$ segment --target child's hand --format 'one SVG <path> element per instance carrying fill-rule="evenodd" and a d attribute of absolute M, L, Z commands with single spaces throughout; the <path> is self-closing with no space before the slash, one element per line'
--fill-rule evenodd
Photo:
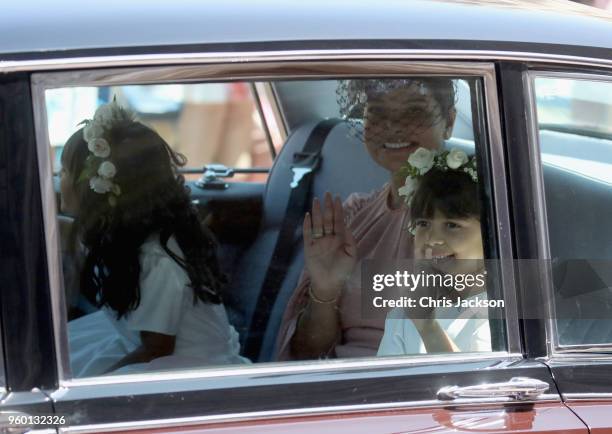
<path fill-rule="evenodd" d="M 413 320 L 415 324 L 434 319 L 436 308 L 449 307 L 443 303 L 449 303 L 454 301 L 456 297 L 453 290 L 437 283 L 441 283 L 441 280 L 436 279 L 440 277 L 443 278 L 444 274 L 435 267 L 434 259 L 432 261 L 431 256 L 415 261 L 414 273 L 429 277 L 423 280 L 421 286 L 417 287 L 414 292 L 410 292 L 410 297 L 416 301 L 416 306 L 405 308 L 407 317 Z"/>
<path fill-rule="evenodd" d="M 318 198 L 313 199 L 312 214 L 307 213 L 304 219 L 303 229 L 305 258 L 305 265 L 311 280 L 312 289 L 316 296 L 324 300 L 331 300 L 337 297 L 356 264 L 356 258 L 357 252 L 356 243 L 350 230 L 345 226 L 343 206 L 338 196 L 333 199 L 330 193 L 326 192 L 322 206 Z"/>

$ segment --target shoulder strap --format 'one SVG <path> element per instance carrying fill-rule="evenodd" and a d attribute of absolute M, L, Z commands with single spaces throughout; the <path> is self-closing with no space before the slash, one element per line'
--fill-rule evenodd
<path fill-rule="evenodd" d="M 244 354 L 253 361 L 257 361 L 265 332 L 269 315 L 293 257 L 293 248 L 295 240 L 295 232 L 300 223 L 305 212 L 314 174 L 320 165 L 322 148 L 328 135 L 335 125 L 339 123 L 340 119 L 327 119 L 318 123 L 311 132 L 303 147 L 302 151 L 294 154 L 291 169 L 293 173 L 293 179 L 290 185 L 290 192 L 283 220 L 269 265 L 261 287 L 245 344 Z"/>

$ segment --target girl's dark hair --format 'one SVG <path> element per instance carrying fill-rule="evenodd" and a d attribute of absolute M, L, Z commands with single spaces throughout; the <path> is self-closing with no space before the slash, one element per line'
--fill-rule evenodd
<path fill-rule="evenodd" d="M 480 220 L 481 214 L 478 186 L 467 173 L 459 170 L 450 170 L 443 171 L 435 167 L 420 178 L 413 196 L 410 202 L 410 220 L 413 225 L 419 218 L 433 218 L 436 209 L 449 218 L 463 218 L 472 217 Z"/>
<path fill-rule="evenodd" d="M 79 179 L 85 168 L 85 161 L 90 154 L 81 129 L 71 136 L 63 149 L 62 163 L 72 177 L 78 203 L 78 214 L 75 219 L 75 233 L 88 249 L 81 275 L 81 290 L 88 299 L 99 306 L 108 306 L 117 312 L 118 319 L 138 307 L 140 300 L 140 249 L 144 241 L 153 234 L 159 234 L 160 245 L 188 274 L 194 294 L 194 302 L 221 303 L 220 290 L 225 281 L 216 257 L 216 244 L 212 235 L 201 223 L 196 209 L 192 206 L 188 187 L 184 183 L 184 178 L 177 173 L 177 167 L 186 164 L 186 157 L 173 151 L 155 131 L 137 121 L 114 122 L 112 127 L 104 131 L 104 137 L 111 146 L 111 160 L 118 170 L 112 181 L 122 189 L 115 206 L 109 206 L 108 195 L 95 193 L 89 186 L 89 179 Z M 173 235 L 183 253 L 184 260 L 168 248 L 168 240 Z"/>

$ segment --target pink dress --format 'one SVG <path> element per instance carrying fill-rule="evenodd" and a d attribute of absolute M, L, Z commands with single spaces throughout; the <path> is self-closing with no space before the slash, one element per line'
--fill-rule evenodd
<path fill-rule="evenodd" d="M 365 259 L 375 258 L 380 259 L 409 259 L 413 257 L 413 237 L 406 228 L 409 217 L 406 208 L 390 209 L 387 199 L 390 193 L 390 184 L 385 184 L 382 188 L 369 194 L 353 193 L 346 200 L 343 206 L 346 214 L 348 228 L 352 231 L 357 243 L 358 262 L 346 286 L 339 302 L 341 336 L 335 346 L 330 349 L 329 357 L 341 358 L 375 356 L 384 332 L 386 312 L 382 309 L 377 311 L 381 316 L 374 318 L 364 318 L 361 311 L 361 262 Z M 309 285 L 309 275 L 303 270 L 296 289 L 289 302 L 283 317 L 277 341 L 277 359 L 282 360 L 290 360 L 294 358 L 290 349 L 290 342 L 295 331 L 298 316 L 308 302 L 307 289 Z"/>

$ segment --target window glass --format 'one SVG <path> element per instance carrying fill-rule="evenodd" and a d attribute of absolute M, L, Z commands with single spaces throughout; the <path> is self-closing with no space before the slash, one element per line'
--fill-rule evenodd
<path fill-rule="evenodd" d="M 612 302 L 610 267 L 612 258 L 612 232 L 606 222 L 612 217 L 612 83 L 608 81 L 553 77 L 535 77 L 535 83 L 540 143 L 547 211 L 551 255 L 555 289 L 556 319 L 560 344 L 565 345 L 599 344 L 612 342 L 611 306 Z"/>
<path fill-rule="evenodd" d="M 505 351 L 504 301 L 492 260 L 498 257 L 487 161 L 483 85 L 479 77 L 426 77 L 273 82 L 281 111 L 291 129 L 263 190 L 238 182 L 212 188 L 187 180 L 188 192 L 175 173 L 181 163 L 169 149 L 179 150 L 203 163 L 235 146 L 234 159 L 253 150 L 253 107 L 245 95 L 252 83 L 64 88 L 46 89 L 49 139 L 56 152 L 58 204 L 71 366 L 74 378 L 224 365 L 243 366 L 258 362 L 378 356 L 415 356 L 432 353 Z M 229 114 L 228 92 L 238 94 L 237 113 Z"/>
<path fill-rule="evenodd" d="M 54 157 L 54 171 L 59 171 L 62 147 L 79 122 L 91 115 L 98 106 L 115 99 L 124 106 L 131 108 L 141 120 L 155 129 L 173 149 L 187 157 L 187 169 L 201 169 L 206 164 L 222 164 L 229 167 L 244 168 L 269 168 L 272 161 L 270 149 L 249 83 L 228 83 L 141 85 L 103 87 L 77 87 L 52 89 L 46 92 L 47 114 L 49 122 L 49 139 Z M 265 181 L 265 173 L 236 175 L 236 180 Z M 265 99 L 261 101 L 264 110 L 268 108 Z"/>

